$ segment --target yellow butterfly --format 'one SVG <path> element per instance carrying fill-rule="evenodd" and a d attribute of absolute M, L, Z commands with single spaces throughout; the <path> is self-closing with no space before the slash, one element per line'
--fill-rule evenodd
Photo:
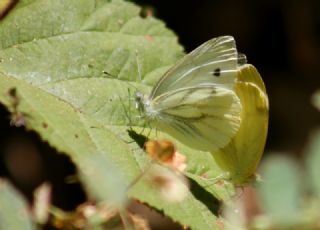
<path fill-rule="evenodd" d="M 268 127 L 268 117 L 269 105 L 265 87 L 263 82 L 257 70 L 251 65 L 244 65 L 239 69 L 237 77 L 237 82 L 235 86 L 235 90 L 240 100 L 242 107 L 240 115 L 241 120 L 240 127 L 235 136 L 227 146 L 212 153 L 212 154 L 216 161 L 223 170 L 229 173 L 230 180 L 237 185 L 241 185 L 249 182 L 255 179 L 255 172 L 263 152 L 266 140 Z"/>

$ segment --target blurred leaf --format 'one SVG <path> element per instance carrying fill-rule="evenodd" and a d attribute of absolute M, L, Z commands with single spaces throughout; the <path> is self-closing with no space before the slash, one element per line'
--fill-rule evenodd
<path fill-rule="evenodd" d="M 319 169 L 320 161 L 320 130 L 316 130 L 311 137 L 310 142 L 307 147 L 305 152 L 306 164 L 306 168 L 308 173 L 307 177 L 311 184 L 312 191 L 320 198 L 320 167 Z"/>
<path fill-rule="evenodd" d="M 46 0 L 25 0 L 18 3 L 14 10 L 0 23 L 0 101 L 12 112 L 19 112 L 27 129 L 36 131 L 42 138 L 59 151 L 68 154 L 79 169 L 81 178 L 90 193 L 100 200 L 108 200 L 124 206 L 126 199 L 126 185 L 144 170 L 148 160 L 140 146 L 134 142 L 128 131 L 139 133 L 145 125 L 136 118 L 137 113 L 129 96 L 128 88 L 130 93 L 138 88 L 144 92 L 149 92 L 151 87 L 168 68 L 183 55 L 182 48 L 177 44 L 177 39 L 171 31 L 165 28 L 163 23 L 151 17 L 143 19 L 139 16 L 139 8 L 132 4 L 117 0 L 112 1 L 102 0 L 93 1 L 89 0 Z M 147 180 L 139 183 L 131 189 L 129 195 L 156 208 L 176 221 L 196 229 L 216 229 L 215 217 L 209 209 L 189 192 L 187 197 L 183 202 L 171 204 L 162 201 L 156 187 L 150 187 Z M 216 165 L 209 153 L 204 153 L 192 150 L 178 143 L 178 151 L 188 156 L 188 174 L 206 189 L 221 199 L 228 199 L 230 194 L 227 186 L 221 186 L 204 179 L 203 174 L 213 179 L 223 173 Z M 151 132 L 145 128 L 145 135 Z M 14 89 L 16 96 L 10 93 Z M 155 132 L 149 136 L 155 138 Z M 163 135 L 159 132 L 157 138 Z"/>
<path fill-rule="evenodd" d="M 263 207 L 266 211 L 272 222 L 278 225 L 294 225 L 298 221 L 300 204 L 302 196 L 301 176 L 297 164 L 291 159 L 287 157 L 274 154 L 268 158 L 263 163 L 261 172 L 263 180 L 263 183 L 261 183 L 260 192 Z"/>
<path fill-rule="evenodd" d="M 320 90 L 318 90 L 313 94 L 312 99 L 312 103 L 320 112 Z"/>
<path fill-rule="evenodd" d="M 105 200 L 111 199 L 112 201 L 122 203 L 125 198 L 125 186 L 119 171 L 111 162 L 105 152 L 108 148 L 100 149 L 99 139 L 104 139 L 104 143 L 116 149 L 118 139 L 114 138 L 116 141 L 112 139 L 112 135 L 105 130 L 96 134 L 97 130 L 90 128 L 93 124 L 89 117 L 78 112 L 68 104 L 33 85 L 21 80 L 5 75 L 0 72 L 0 91 L 3 96 L 4 103 L 10 106 L 10 97 L 7 93 L 11 88 L 16 88 L 20 102 L 19 107 L 23 113 L 31 115 L 26 116 L 26 124 L 27 128 L 35 130 L 40 133 L 43 139 L 56 147 L 58 151 L 64 152 L 68 153 L 84 175 L 92 180 L 93 176 L 103 176 L 103 180 L 98 183 L 91 184 L 90 190 L 103 195 L 99 198 Z M 111 170 L 106 174 L 105 169 Z"/>
<path fill-rule="evenodd" d="M 6 181 L 0 178 L 0 229 L 5 229 L 26 230 L 37 229 L 32 222 L 31 216 L 28 209 L 25 199 Z"/>

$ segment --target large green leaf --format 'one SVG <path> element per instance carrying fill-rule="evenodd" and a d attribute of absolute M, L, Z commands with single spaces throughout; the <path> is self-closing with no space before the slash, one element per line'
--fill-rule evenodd
<path fill-rule="evenodd" d="M 23 0 L 15 8 L 0 24 L 0 101 L 12 112 L 24 117 L 26 128 L 35 131 L 52 146 L 70 156 L 78 167 L 87 189 L 99 199 L 112 201 L 124 206 L 126 202 L 126 186 L 148 165 L 148 160 L 140 147 L 129 134 L 128 130 L 142 131 L 145 136 L 150 133 L 148 128 L 143 129 L 144 124 L 138 119 L 132 100 L 132 92 L 138 89 L 146 93 L 150 92 L 152 86 L 167 69 L 183 56 L 182 48 L 178 45 L 176 36 L 158 20 L 148 17 L 144 19 L 139 16 L 140 9 L 132 4 L 117 0 L 112 1 L 100 0 Z M 229 185 L 222 185 L 215 180 L 204 179 L 201 175 L 211 178 L 219 177 L 222 173 L 208 153 L 198 152 L 178 143 L 178 151 L 188 156 L 187 175 L 194 180 L 194 186 L 184 201 L 179 203 L 169 203 L 162 200 L 157 190 L 144 180 L 140 182 L 129 191 L 129 196 L 153 206 L 176 221 L 196 229 L 217 229 L 210 204 L 201 203 L 201 195 L 208 191 L 220 199 L 227 199 L 233 193 Z M 150 137 L 155 136 L 155 132 L 151 131 Z M 157 138 L 164 134 L 158 133 Z"/>

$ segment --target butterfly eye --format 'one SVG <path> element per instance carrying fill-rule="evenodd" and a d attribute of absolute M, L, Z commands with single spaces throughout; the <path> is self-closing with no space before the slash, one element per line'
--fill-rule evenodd
<path fill-rule="evenodd" d="M 216 68 L 213 72 L 213 75 L 217 77 L 220 77 L 221 73 L 221 69 L 220 68 Z"/>
<path fill-rule="evenodd" d="M 135 100 L 137 101 L 141 101 L 143 98 L 143 94 L 139 92 L 136 92 L 135 95 Z"/>

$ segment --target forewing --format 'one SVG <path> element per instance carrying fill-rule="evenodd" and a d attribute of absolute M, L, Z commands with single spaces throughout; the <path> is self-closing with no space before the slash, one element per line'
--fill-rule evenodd
<path fill-rule="evenodd" d="M 210 85 L 201 85 L 203 86 L 190 87 L 169 92 L 154 99 L 151 107 L 156 108 L 158 116 L 154 121 L 157 127 L 173 136 L 190 147 L 205 151 L 214 151 L 228 144 L 237 131 L 240 125 L 240 115 L 241 107 L 239 99 L 233 90 L 217 87 Z"/>
<path fill-rule="evenodd" d="M 224 88 L 232 89 L 235 83 L 238 64 L 238 55 L 235 44 L 234 38 L 230 36 L 224 36 L 212 39 L 203 44 L 187 55 L 166 73 L 159 81 L 153 89 L 150 98 L 152 99 L 166 92 L 188 87 L 194 87 L 208 84 L 219 85 Z"/>

